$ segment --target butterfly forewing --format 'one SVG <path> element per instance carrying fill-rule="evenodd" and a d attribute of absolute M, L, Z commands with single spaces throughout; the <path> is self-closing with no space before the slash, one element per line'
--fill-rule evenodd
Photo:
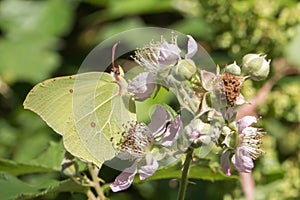
<path fill-rule="evenodd" d="M 116 137 L 121 131 L 122 124 L 136 117 L 128 111 L 124 96 L 120 92 L 120 84 L 116 82 L 115 78 L 108 73 L 96 72 L 89 73 L 84 73 L 72 76 L 61 77 L 47 80 L 39 84 L 33 88 L 24 101 L 24 107 L 33 111 L 39 115 L 55 131 L 63 136 L 65 146 L 72 154 L 85 160 L 93 162 L 99 165 L 106 160 L 111 159 L 116 153 L 109 138 Z"/>

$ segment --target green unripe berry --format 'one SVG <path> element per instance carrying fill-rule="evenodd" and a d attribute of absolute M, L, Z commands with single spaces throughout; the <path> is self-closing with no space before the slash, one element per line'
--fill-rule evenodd
<path fill-rule="evenodd" d="M 226 66 L 225 69 L 225 73 L 227 73 L 238 76 L 241 74 L 241 68 L 235 63 L 237 62 L 235 62 L 231 64 Z"/>
<path fill-rule="evenodd" d="M 63 174 L 69 177 L 75 176 L 78 172 L 78 164 L 76 162 L 72 161 L 68 162 L 66 162 L 62 164 L 62 168 L 61 170 Z"/>
<path fill-rule="evenodd" d="M 265 58 L 266 57 L 264 54 L 264 56 L 260 54 L 248 54 L 244 56 L 242 62 L 242 71 L 244 74 L 245 75 L 249 75 L 252 80 L 259 81 L 264 79 L 268 76 L 270 68 L 270 60 L 267 61 Z"/>
<path fill-rule="evenodd" d="M 196 66 L 192 59 L 184 59 L 182 60 L 180 60 L 173 68 L 173 74 L 176 79 L 181 81 L 185 80 L 189 80 L 196 72 Z"/>

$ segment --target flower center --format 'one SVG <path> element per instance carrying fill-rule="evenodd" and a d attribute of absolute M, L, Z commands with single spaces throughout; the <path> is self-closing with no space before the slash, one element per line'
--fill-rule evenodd
<path fill-rule="evenodd" d="M 239 76 L 235 76 L 230 74 L 226 74 L 226 73 L 222 75 L 222 79 L 224 92 L 225 93 L 227 102 L 231 105 L 234 105 L 237 99 L 240 94 L 240 92 L 242 84 L 241 79 Z"/>
<path fill-rule="evenodd" d="M 123 138 L 119 144 L 119 149 L 133 159 L 141 158 L 144 157 L 146 152 L 148 148 L 150 148 L 153 142 L 153 137 L 151 133 L 151 132 L 146 124 L 139 122 L 134 122 L 132 121 L 122 127 L 126 130 L 122 133 Z"/>
<path fill-rule="evenodd" d="M 252 127 L 248 127 L 244 129 L 242 134 L 240 135 L 242 140 L 241 145 L 247 148 L 247 150 L 249 153 L 252 159 L 256 159 L 261 155 L 265 153 L 261 148 L 262 142 L 262 137 L 264 136 L 264 132 L 260 132 L 257 128 Z"/>
<path fill-rule="evenodd" d="M 155 43 L 151 42 L 149 45 L 143 48 L 140 48 L 135 51 L 135 56 L 132 57 L 139 65 L 145 67 L 151 71 L 155 70 L 158 67 L 159 63 L 158 65 L 159 48 L 161 44 L 159 43 Z"/>

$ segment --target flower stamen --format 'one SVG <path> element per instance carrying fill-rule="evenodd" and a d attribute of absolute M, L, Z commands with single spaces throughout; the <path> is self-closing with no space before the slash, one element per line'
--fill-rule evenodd
<path fill-rule="evenodd" d="M 262 137 L 263 137 L 265 133 L 260 131 L 256 128 L 250 127 L 246 127 L 248 128 L 245 128 L 240 136 L 241 138 L 241 146 L 242 146 L 246 147 L 252 159 L 256 159 L 260 156 L 265 153 L 261 148 L 262 142 Z"/>
<path fill-rule="evenodd" d="M 123 138 L 120 142 L 118 146 L 119 150 L 122 152 L 127 154 L 132 160 L 135 159 L 144 157 L 148 148 L 152 145 L 154 139 L 149 129 L 146 124 L 139 122 L 130 121 L 127 125 L 122 125 L 125 130 L 122 134 Z"/>

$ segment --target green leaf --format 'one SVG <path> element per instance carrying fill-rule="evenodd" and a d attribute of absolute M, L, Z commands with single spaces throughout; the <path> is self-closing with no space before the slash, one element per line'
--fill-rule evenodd
<path fill-rule="evenodd" d="M 0 171 L 8 172 L 9 173 L 16 176 L 26 174 L 33 173 L 50 172 L 55 171 L 52 169 L 47 167 L 43 167 L 39 165 L 34 165 L 18 163 L 11 160 L 1 159 L 0 160 Z"/>
<path fill-rule="evenodd" d="M 109 1 L 109 11 L 110 15 L 115 16 L 134 15 L 139 14 L 143 14 L 159 12 L 168 11 L 173 10 L 173 8 L 170 0 L 161 1 L 159 0 L 151 0 L 145 1 L 142 3 L 138 0 L 124 0 L 122 1 Z"/>
<path fill-rule="evenodd" d="M 38 189 L 26 184 L 15 177 L 5 173 L 0 173 L 0 191 L 2 200 L 15 199 L 22 194 L 27 193 L 31 193 L 38 192 Z"/>
<path fill-rule="evenodd" d="M 206 23 L 204 19 L 200 17 L 193 17 L 189 18 L 186 18 L 172 25 L 170 28 L 183 33 L 191 35 L 196 38 L 201 39 L 210 40 L 214 38 L 213 36 L 213 32 L 210 26 Z"/>
<path fill-rule="evenodd" d="M 99 34 L 97 37 L 97 41 L 101 42 L 110 37 L 117 34 L 121 33 L 121 32 L 136 28 L 140 28 L 144 26 L 144 24 L 141 19 L 137 18 L 131 18 L 127 19 L 126 17 L 126 19 L 116 22 L 105 25 L 103 27 L 99 32 Z"/>
<path fill-rule="evenodd" d="M 63 192 L 75 192 L 86 193 L 86 192 L 88 189 L 89 188 L 81 185 L 80 185 L 72 180 L 70 179 L 66 179 L 68 180 L 61 181 L 59 185 L 57 187 L 53 187 L 47 192 L 56 192 L 54 193 Z"/>
<path fill-rule="evenodd" d="M 58 44 L 57 37 L 68 31 L 72 23 L 73 13 L 76 4 L 66 1 L 55 0 L 47 1 L 33 1 L 11 0 L 4 0 L 0 2 L 0 27 L 3 32 L 3 38 L 0 39 L 0 61 L 1 59 L 0 70 L 1 75 L 6 82 L 25 81 L 38 82 L 48 77 L 50 73 L 59 65 L 60 59 L 59 55 L 52 49 Z"/>
<path fill-rule="evenodd" d="M 126 86 L 126 82 L 121 77 L 121 83 L 116 83 L 115 78 L 108 73 L 96 72 L 91 72 L 70 76 L 60 77 L 47 80 L 35 86 L 29 93 L 24 102 L 24 108 L 29 109 L 36 113 L 55 131 L 63 136 L 64 145 L 69 152 L 75 156 L 87 161 L 92 162 L 99 166 L 106 160 L 108 160 L 115 156 L 116 152 L 111 141 L 118 141 L 121 132 L 122 125 L 129 121 L 135 119 L 135 115 L 129 112 L 130 100 L 126 95 L 119 94 Z"/>
<path fill-rule="evenodd" d="M 56 142 L 50 142 L 48 148 L 43 152 L 36 158 L 29 163 L 35 164 L 39 166 L 42 166 L 60 171 L 61 169 L 61 163 L 63 159 L 65 154 L 65 150 L 62 142 L 54 143 Z"/>
<path fill-rule="evenodd" d="M 72 3 L 69 1 L 52 0 L 48 1 L 33 1 L 11 0 L 5 0 L 1 1 L 0 8 L 0 25 L 10 38 L 33 38 L 37 36 L 44 38 L 56 36 L 68 30 L 72 21 L 73 15 L 73 10 L 76 4 Z M 39 37 L 34 39 L 40 39 Z"/>
<path fill-rule="evenodd" d="M 1 198 L 2 200 L 15 199 L 30 199 L 52 192 L 78 192 L 85 193 L 87 190 L 87 188 L 80 185 L 79 185 L 71 180 L 65 180 L 60 182 L 56 180 L 48 180 L 41 184 L 33 186 L 28 184 L 9 174 L 0 172 L 0 190 Z"/>
<path fill-rule="evenodd" d="M 0 67 L 0 71 L 1 75 L 6 82 L 12 82 L 16 80 L 25 81 L 30 81 L 35 82 L 40 81 L 47 77 L 52 70 L 57 67 L 60 60 L 59 56 L 54 52 L 50 50 L 46 49 L 38 44 L 32 45 L 33 41 L 20 41 L 4 40 L 0 40 L 0 61 L 1 59 Z"/>
<path fill-rule="evenodd" d="M 172 4 L 172 1 L 168 0 L 161 1 L 159 0 L 149 0 L 145 1 L 142 3 L 138 0 L 123 0 L 121 1 L 107 1 L 106 5 L 106 9 L 93 14 L 91 18 L 91 16 L 87 19 L 95 19 L 92 21 L 96 21 L 98 22 L 111 20 L 122 17 L 127 16 L 143 15 L 144 14 L 154 13 L 169 12 L 174 11 Z"/>

